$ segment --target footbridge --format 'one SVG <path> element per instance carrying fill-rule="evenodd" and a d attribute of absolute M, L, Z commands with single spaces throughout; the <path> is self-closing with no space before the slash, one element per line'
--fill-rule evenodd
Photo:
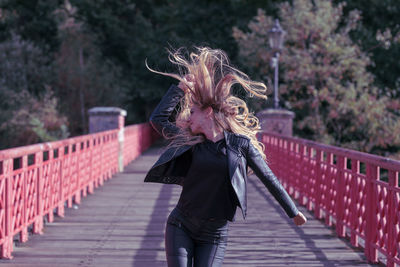
<path fill-rule="evenodd" d="M 47 143 L 0 151 L 0 236 L 1 256 L 0 265 L 9 266 L 166 266 L 164 250 L 164 234 L 166 218 L 178 200 L 181 188 L 175 185 L 143 183 L 146 172 L 158 158 L 165 144 L 148 125 L 148 123 L 125 127 L 123 132 L 124 146 L 120 144 L 121 136 L 118 129 Z M 400 195 L 399 180 L 400 162 L 377 156 L 320 144 L 306 140 L 264 133 L 259 136 L 265 145 L 270 166 L 309 220 L 303 227 L 296 227 L 279 206 L 259 180 L 253 175 L 248 178 L 248 217 L 244 222 L 239 215 L 231 226 L 224 266 L 400 266 Z"/>

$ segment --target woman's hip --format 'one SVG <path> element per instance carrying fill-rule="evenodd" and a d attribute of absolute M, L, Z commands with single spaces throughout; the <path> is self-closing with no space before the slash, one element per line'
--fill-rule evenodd
<path fill-rule="evenodd" d="M 229 221 L 225 220 L 206 220 L 200 219 L 186 215 L 179 208 L 175 207 L 173 211 L 170 214 L 167 220 L 167 225 L 175 226 L 181 229 L 187 233 L 195 242 L 204 243 L 225 243 L 227 242 L 229 226 Z"/>

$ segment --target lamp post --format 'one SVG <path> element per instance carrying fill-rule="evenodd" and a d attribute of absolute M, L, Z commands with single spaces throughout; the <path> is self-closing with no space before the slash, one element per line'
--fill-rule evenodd
<path fill-rule="evenodd" d="M 269 42 L 270 46 L 274 53 L 274 57 L 271 60 L 271 65 L 275 68 L 274 75 L 274 108 L 277 109 L 279 108 L 278 89 L 278 65 L 280 52 L 282 48 L 283 43 L 286 33 L 281 27 L 278 19 L 276 19 L 273 27 L 269 30 L 268 34 L 269 38 Z"/>
<path fill-rule="evenodd" d="M 283 45 L 284 37 L 286 33 L 281 27 L 278 19 L 276 19 L 274 25 L 268 32 L 269 43 L 272 51 L 274 55 L 271 59 L 271 65 L 275 68 L 274 81 L 274 108 L 268 108 L 258 112 L 256 116 L 259 118 L 262 130 L 266 132 L 277 134 L 285 136 L 292 136 L 293 120 L 295 116 L 294 112 L 281 108 L 279 108 L 278 89 L 278 66 L 279 56 Z"/>

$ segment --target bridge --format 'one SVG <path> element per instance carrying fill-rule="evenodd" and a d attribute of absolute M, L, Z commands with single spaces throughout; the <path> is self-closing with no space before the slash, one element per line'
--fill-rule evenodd
<path fill-rule="evenodd" d="M 164 230 L 166 218 L 179 198 L 180 186 L 143 183 L 144 176 L 161 153 L 162 143 L 146 123 L 125 127 L 124 132 L 125 145 L 121 148 L 118 129 L 53 142 L 0 151 L 0 224 L 1 266 L 166 266 L 164 250 Z M 311 141 L 264 133 L 260 137 L 266 147 L 270 166 L 309 220 L 306 225 L 297 228 L 287 217 L 259 180 L 253 175 L 249 177 L 248 189 L 249 215 L 244 222 L 238 215 L 235 223 L 231 224 L 229 240 L 224 266 L 400 266 L 400 191 L 398 177 L 400 162 L 377 156 L 320 144 Z M 124 170 L 120 172 L 121 154 Z"/>

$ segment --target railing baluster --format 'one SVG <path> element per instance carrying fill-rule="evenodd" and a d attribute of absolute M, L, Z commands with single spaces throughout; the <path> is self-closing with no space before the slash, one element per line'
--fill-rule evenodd
<path fill-rule="evenodd" d="M 48 176 L 49 182 L 49 201 L 48 222 L 50 222 L 50 223 L 54 221 L 54 216 L 53 209 L 55 208 L 54 205 L 54 194 L 55 188 L 54 190 L 55 185 L 54 184 L 55 180 L 54 178 L 55 166 L 53 161 L 53 157 L 52 152 L 51 154 L 49 149 L 48 154 L 48 158 L 46 162 L 47 166 L 48 164 L 49 172 Z"/>
<path fill-rule="evenodd" d="M 43 151 L 41 150 L 35 153 L 35 165 L 37 169 L 37 192 L 36 196 L 37 200 L 37 213 L 34 224 L 33 228 L 33 232 L 36 234 L 42 234 L 43 232 L 43 201 L 42 197 L 43 191 Z"/>
<path fill-rule="evenodd" d="M 330 191 L 328 187 L 328 190 L 326 190 L 325 201 L 326 212 L 325 217 L 325 222 L 328 226 L 332 226 L 331 209 L 331 205 L 332 205 L 330 200 L 333 200 L 334 198 L 333 193 L 333 189 L 332 187 Z M 327 155 L 326 163 L 327 165 L 327 169 L 326 173 L 329 174 L 327 173 L 331 174 L 332 170 L 333 160 L 333 154 L 330 152 L 328 152 Z M 328 181 L 328 179 L 326 179 L 330 177 L 325 177 L 325 181 Z M 329 186 L 328 184 L 327 187 Z"/>
<path fill-rule="evenodd" d="M 321 188 L 322 184 L 322 162 L 323 158 L 322 152 L 320 149 L 316 149 L 316 164 L 315 168 L 316 176 L 315 195 L 315 203 L 314 214 L 316 218 L 321 219 L 322 217 L 322 211 L 321 207 L 322 203 L 321 204 L 322 192 Z"/>
<path fill-rule="evenodd" d="M 65 209 L 64 207 L 65 203 L 64 194 L 64 188 L 63 183 L 64 185 L 63 174 L 63 153 L 61 153 L 60 148 L 61 147 L 57 147 L 58 150 L 57 159 L 56 159 L 59 165 L 58 173 L 57 175 L 59 178 L 59 191 L 58 195 L 59 197 L 58 199 L 57 216 L 62 217 L 64 217 L 65 213 Z M 54 149 L 53 152 L 54 154 Z"/>
<path fill-rule="evenodd" d="M 366 225 L 366 231 L 365 250 L 365 254 L 368 259 L 373 262 L 377 262 L 377 252 L 374 246 L 374 242 L 375 238 L 377 229 L 376 214 L 377 205 L 375 196 L 377 192 L 376 191 L 375 183 L 379 178 L 379 167 L 375 165 L 368 163 L 366 171 L 367 181 L 367 192 L 366 215 L 367 220 Z"/>
<path fill-rule="evenodd" d="M 5 183 L 5 229 L 4 231 L 5 235 L 1 253 L 2 258 L 12 259 L 13 243 L 12 214 L 12 181 L 13 165 L 13 161 L 11 158 L 3 161 L 3 166 Z"/>
<path fill-rule="evenodd" d="M 359 178 L 360 172 L 360 161 L 352 158 L 351 161 L 351 168 L 352 172 L 351 179 L 352 179 L 350 183 L 352 188 L 351 189 L 351 199 L 353 200 L 351 203 L 351 244 L 356 247 L 358 246 L 358 236 L 355 231 L 357 225 L 357 221 L 358 219 L 356 211 L 357 211 L 357 203 L 356 201 L 358 198 L 357 181 L 361 178 Z"/>
<path fill-rule="evenodd" d="M 389 206 L 388 222 L 394 222 L 395 220 L 396 205 L 400 205 L 396 200 L 396 195 L 395 188 L 399 182 L 398 176 L 398 172 L 390 170 L 388 174 L 389 184 Z M 395 265 L 393 259 L 396 255 L 396 247 L 397 241 L 398 231 L 396 234 L 396 229 L 394 224 L 392 225 L 389 224 L 388 231 L 387 248 L 388 252 L 387 267 L 394 267 Z"/>
<path fill-rule="evenodd" d="M 22 199 L 21 224 L 22 228 L 20 232 L 20 237 L 19 239 L 21 243 L 24 243 L 28 241 L 28 233 L 27 229 L 28 225 L 27 226 L 28 216 L 28 207 L 27 209 L 28 201 L 28 192 L 27 188 L 28 180 L 28 170 L 27 166 L 28 160 L 28 156 L 24 155 L 21 160 L 22 160 L 21 178 L 22 186 L 21 191 Z"/>
<path fill-rule="evenodd" d="M 79 142 L 75 142 L 74 141 L 73 146 L 75 146 L 75 151 L 71 151 L 73 156 L 76 158 L 77 158 L 76 169 L 77 167 L 77 175 L 76 180 L 77 188 L 75 194 L 74 202 L 77 204 L 80 204 L 81 202 L 81 190 L 82 192 L 81 184 L 81 180 L 82 170 L 81 165 L 82 167 L 82 162 L 81 155 L 79 149 L 80 149 L 79 145 L 76 144 Z"/>
<path fill-rule="evenodd" d="M 336 231 L 338 236 L 343 237 L 345 236 L 345 228 L 343 223 L 344 215 L 344 204 L 345 198 L 344 200 L 345 193 L 344 195 L 345 175 L 345 167 L 346 157 L 342 156 L 337 156 L 337 160 L 336 164 L 337 168 L 336 191 L 336 197 L 335 201 L 336 205 L 335 209 L 336 215 Z"/>

